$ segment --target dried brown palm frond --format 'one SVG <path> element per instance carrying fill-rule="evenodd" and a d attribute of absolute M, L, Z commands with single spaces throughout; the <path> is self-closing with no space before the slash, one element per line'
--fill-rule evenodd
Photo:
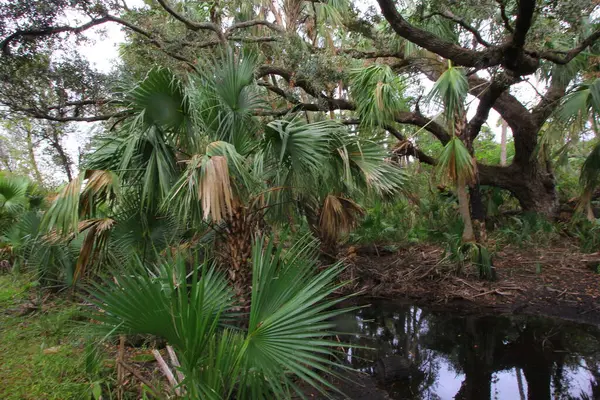
<path fill-rule="evenodd" d="M 202 203 L 203 218 L 206 219 L 210 216 L 213 221 L 217 222 L 222 220 L 232 213 L 233 207 L 233 194 L 230 179 L 227 158 L 224 156 L 214 156 L 206 159 L 202 162 L 201 183 L 198 189 L 198 196 Z"/>
<path fill-rule="evenodd" d="M 84 189 L 81 195 L 80 206 L 80 215 L 88 215 L 94 206 L 94 202 L 112 202 L 117 198 L 119 190 L 119 182 L 118 177 L 114 172 L 102 170 L 89 170 L 85 172 L 85 178 L 87 181 Z"/>
<path fill-rule="evenodd" d="M 364 213 L 363 208 L 350 199 L 329 194 L 325 199 L 321 210 L 319 222 L 319 231 L 321 239 L 325 242 L 331 244 L 336 243 L 338 239 L 348 234 L 356 225 L 359 219 Z"/>
<path fill-rule="evenodd" d="M 415 156 L 416 150 L 412 142 L 408 140 L 402 140 L 397 142 L 392 149 L 392 153 L 391 160 L 396 163 L 401 164 L 404 162 L 408 162 L 411 156 Z"/>
<path fill-rule="evenodd" d="M 86 235 L 82 244 L 74 273 L 73 280 L 75 282 L 84 275 L 87 267 L 92 264 L 101 252 L 106 249 L 108 241 L 109 234 L 115 224 L 114 220 L 110 218 L 104 218 L 100 219 L 90 219 L 79 222 L 79 232 L 87 231 Z"/>

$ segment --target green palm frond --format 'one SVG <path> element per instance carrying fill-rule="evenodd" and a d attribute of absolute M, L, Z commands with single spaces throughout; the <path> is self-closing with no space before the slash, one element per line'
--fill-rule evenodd
<path fill-rule="evenodd" d="M 587 157 L 582 166 L 579 181 L 584 193 L 583 197 L 589 198 L 593 192 L 600 184 L 600 142 L 598 142 Z"/>
<path fill-rule="evenodd" d="M 381 144 L 372 140 L 351 136 L 347 134 L 335 135 L 332 141 L 333 149 L 332 153 L 333 173 L 332 178 L 344 184 L 344 191 L 350 193 L 357 192 L 365 192 L 372 190 L 380 195 L 393 195 L 401 190 L 406 177 L 406 172 L 388 162 L 388 153 Z"/>
<path fill-rule="evenodd" d="M 330 133 L 335 130 L 339 130 L 340 126 L 332 120 L 321 121 L 307 124 L 300 118 L 295 118 L 290 121 L 282 120 L 275 120 L 268 124 L 265 130 L 265 144 L 275 157 L 277 163 L 296 171 L 303 173 L 314 173 L 314 171 L 321 167 L 327 155 L 327 150 Z"/>
<path fill-rule="evenodd" d="M 156 125 L 167 131 L 178 131 L 183 128 L 187 124 L 189 116 L 189 103 L 184 90 L 183 84 L 170 70 L 160 67 L 155 67 L 149 71 L 145 78 L 141 81 L 130 91 L 126 95 L 126 99 L 129 103 L 130 110 L 134 112 L 136 121 L 148 127 Z"/>
<path fill-rule="evenodd" d="M 252 253 L 253 267 L 252 300 L 247 329 L 234 329 L 229 324 L 233 303 L 233 294 L 224 275 L 217 273 L 213 265 L 205 264 L 188 274 L 185 261 L 180 258 L 162 263 L 157 273 L 152 270 L 148 271 L 140 260 L 136 261 L 138 275 L 124 274 L 95 285 L 91 295 L 92 301 L 101 310 L 95 318 L 103 324 L 95 327 L 114 334 L 153 334 L 166 339 L 175 349 L 185 376 L 183 384 L 190 398 L 222 399 L 234 397 L 240 399 L 273 398 L 289 398 L 298 377 L 320 390 L 324 387 L 333 388 L 319 373 L 338 365 L 331 358 L 339 342 L 331 340 L 333 324 L 330 319 L 346 311 L 332 307 L 344 299 L 330 297 L 331 293 L 342 285 L 335 282 L 341 268 L 337 266 L 318 272 L 316 267 L 315 244 L 303 239 L 294 247 L 285 251 L 280 247 L 275 247 L 272 240 L 259 239 L 254 244 Z"/>
<path fill-rule="evenodd" d="M 600 77 L 594 80 L 580 85 L 574 90 L 563 98 L 556 114 L 558 119 L 565 124 L 576 122 L 580 123 L 588 121 L 590 116 L 597 117 L 600 113 Z"/>
<path fill-rule="evenodd" d="M 159 204 L 169 191 L 174 180 L 178 169 L 177 160 L 173 146 L 169 143 L 164 132 L 155 125 L 143 131 L 137 131 L 134 127 L 125 140 L 123 152 L 118 170 L 123 180 L 141 186 L 144 205 L 151 207 Z"/>
<path fill-rule="evenodd" d="M 462 141 L 454 135 L 445 146 L 439 158 L 437 168 L 438 174 L 442 175 L 442 180 L 449 180 L 454 183 L 462 182 L 464 184 L 472 183 L 475 179 L 475 165 L 472 157 Z"/>
<path fill-rule="evenodd" d="M 79 223 L 81 218 L 95 217 L 99 208 L 105 205 L 111 206 L 117 198 L 120 190 L 120 184 L 117 175 L 109 171 L 89 170 L 84 170 L 60 191 L 45 214 L 42 223 L 45 230 L 54 231 L 59 235 L 72 234 L 79 232 Z"/>
<path fill-rule="evenodd" d="M 368 126 L 377 126 L 394 121 L 396 113 L 407 108 L 407 100 L 404 94 L 406 86 L 403 80 L 387 65 L 377 64 L 364 68 L 353 69 L 350 73 L 352 95 L 357 105 L 357 110 L 360 116 L 362 123 Z"/>
<path fill-rule="evenodd" d="M 560 104 L 556 109 L 553 115 L 554 119 L 552 123 L 547 125 L 544 131 L 540 144 L 545 145 L 563 142 L 567 134 L 578 134 L 584 130 L 589 120 L 595 125 L 600 114 L 600 77 L 594 80 L 580 84 L 576 88 L 561 99 Z"/>
<path fill-rule="evenodd" d="M 30 182 L 23 178 L 8 176 L 0 176 L 0 209 L 9 214 L 13 214 L 26 209 L 29 203 L 28 193 Z"/>
<path fill-rule="evenodd" d="M 434 86 L 427 97 L 428 102 L 436 100 L 440 102 L 443 107 L 445 119 L 453 125 L 457 115 L 463 115 L 465 110 L 465 101 L 469 87 L 467 79 L 463 69 L 450 65 L 448 69 L 439 77 Z"/>
<path fill-rule="evenodd" d="M 318 372 L 332 373 L 333 366 L 341 367 L 331 359 L 337 342 L 328 338 L 334 335 L 330 330 L 335 327 L 330 319 L 347 311 L 343 309 L 332 308 L 343 299 L 327 297 L 334 291 L 344 285 L 336 283 L 336 277 L 341 271 L 339 264 L 315 274 L 315 243 L 301 240 L 284 254 L 282 247 L 275 247 L 271 239 L 266 247 L 263 240 L 259 240 L 254 243 L 252 255 L 253 275 L 251 307 L 249 321 L 248 335 L 246 339 L 248 366 L 259 371 L 267 378 L 273 392 L 280 395 L 275 398 L 286 398 L 285 391 L 287 385 L 293 385 L 291 374 L 301 379 L 322 391 L 322 386 L 334 389 Z"/>
<path fill-rule="evenodd" d="M 195 117 L 199 124 L 212 141 L 225 141 L 233 144 L 241 154 L 247 154 L 255 145 L 255 135 L 258 128 L 257 122 L 254 116 L 255 111 L 264 108 L 265 103 L 254 84 L 254 73 L 257 61 L 255 56 L 247 53 L 237 55 L 230 48 L 220 60 L 214 60 L 206 64 L 200 75 L 193 78 L 193 84 L 188 91 L 197 111 Z"/>

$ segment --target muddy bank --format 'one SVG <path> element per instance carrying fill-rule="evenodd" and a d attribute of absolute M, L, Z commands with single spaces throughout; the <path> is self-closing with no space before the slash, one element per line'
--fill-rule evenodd
<path fill-rule="evenodd" d="M 348 248 L 345 252 L 345 262 L 348 266 L 343 277 L 353 281 L 344 290 L 349 293 L 360 291 L 367 297 L 380 298 L 419 305 L 423 305 L 476 313 L 510 313 L 542 315 L 595 324 L 600 324 L 600 274 L 596 273 L 600 260 L 600 253 L 581 254 L 575 246 L 566 244 L 547 248 L 529 249 L 508 246 L 495 253 L 493 260 L 498 280 L 492 282 L 480 280 L 475 266 L 466 265 L 460 274 L 456 275 L 456 266 L 448 262 L 441 247 L 433 245 L 416 246 L 391 252 L 376 247 Z"/>

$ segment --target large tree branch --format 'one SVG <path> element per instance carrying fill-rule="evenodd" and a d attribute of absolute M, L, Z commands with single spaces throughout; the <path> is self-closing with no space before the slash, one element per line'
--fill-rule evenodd
<path fill-rule="evenodd" d="M 493 107 L 509 125 L 514 133 L 520 128 L 535 130 L 535 124 L 529 111 L 523 104 L 507 91 L 505 89 L 497 98 L 493 105 Z M 486 94 L 486 89 L 490 87 L 490 82 L 485 79 L 472 75 L 468 77 L 469 87 L 469 93 L 474 96 L 479 98 Z"/>
<path fill-rule="evenodd" d="M 567 87 L 560 79 L 553 79 L 550 84 L 547 90 L 537 105 L 532 110 L 531 114 L 537 125 L 537 126 L 541 127 L 546 120 L 558 106 L 560 103 L 560 99 L 565 95 Z"/>
<path fill-rule="evenodd" d="M 462 19 L 453 14 L 450 10 L 444 10 L 440 12 L 434 12 L 428 15 L 423 17 L 424 19 L 432 16 L 437 15 L 450 20 L 456 23 L 472 34 L 479 43 L 486 47 L 492 46 L 492 45 L 483 38 L 478 30 L 474 27 Z"/>
<path fill-rule="evenodd" d="M 219 38 L 220 42 L 225 42 L 225 37 L 222 31 L 218 25 L 210 22 L 196 22 L 191 20 L 180 14 L 176 11 L 164 0 L 155 0 L 160 4 L 163 9 L 169 13 L 172 17 L 181 22 L 185 24 L 187 28 L 194 31 L 203 30 L 209 30 L 215 32 Z"/>
<path fill-rule="evenodd" d="M 510 77 L 504 73 L 500 73 L 497 77 L 492 80 L 488 87 L 484 88 L 479 95 L 479 104 L 475 115 L 469 122 L 467 129 L 467 137 L 470 144 L 473 142 L 480 132 L 483 125 L 488 119 L 490 110 L 491 110 L 498 99 L 511 85 L 517 81 L 514 77 Z"/>
<path fill-rule="evenodd" d="M 396 33 L 406 39 L 447 59 L 452 60 L 455 64 L 469 67 L 484 68 L 502 63 L 502 47 L 497 46 L 481 51 L 476 51 L 464 48 L 442 39 L 435 35 L 429 32 L 416 27 L 407 22 L 400 14 L 396 8 L 394 0 L 377 0 L 384 16 Z"/>
<path fill-rule="evenodd" d="M 226 35 L 237 29 L 241 29 L 256 26 L 264 26 L 272 30 L 276 31 L 280 33 L 285 33 L 285 28 L 277 24 L 273 23 L 263 20 L 252 20 L 246 21 L 236 23 L 226 30 Z"/>
<path fill-rule="evenodd" d="M 424 116 L 417 110 L 415 112 L 411 112 L 403 111 L 396 113 L 395 117 L 395 121 L 399 123 L 412 125 L 417 126 L 426 130 L 433 134 L 441 143 L 445 145 L 451 138 L 450 136 L 444 127 L 433 120 Z"/>
<path fill-rule="evenodd" d="M 551 51 L 545 51 L 540 53 L 540 57 L 547 60 L 554 62 L 554 63 L 563 65 L 568 63 L 588 47 L 594 44 L 596 40 L 600 39 L 600 28 L 586 38 L 576 47 L 568 51 L 564 52 L 565 53 L 562 57 L 557 54 L 559 52 Z"/>
<path fill-rule="evenodd" d="M 337 99 L 329 97 L 321 91 L 314 87 L 309 79 L 298 75 L 283 68 L 270 65 L 265 65 L 258 68 L 256 76 L 259 78 L 269 75 L 275 75 L 279 76 L 289 83 L 293 83 L 294 86 L 302 88 L 306 93 L 317 99 L 325 100 L 329 104 L 330 110 L 354 110 L 355 106 L 353 103 L 343 99 Z"/>
<path fill-rule="evenodd" d="M 515 24 L 515 28 L 514 32 L 512 36 L 512 46 L 519 48 L 523 48 L 524 44 L 525 44 L 526 36 L 531 26 L 536 4 L 535 0 L 518 0 L 518 11 L 517 18 Z"/>
<path fill-rule="evenodd" d="M 0 48 L 5 55 L 10 54 L 9 47 L 11 42 L 26 37 L 37 37 L 52 36 L 61 33 L 65 33 L 65 32 L 78 34 L 99 25 L 100 25 L 113 20 L 110 16 L 104 16 L 104 17 L 93 19 L 86 23 L 79 26 L 56 26 L 40 29 L 18 30 L 5 38 L 0 42 Z"/>

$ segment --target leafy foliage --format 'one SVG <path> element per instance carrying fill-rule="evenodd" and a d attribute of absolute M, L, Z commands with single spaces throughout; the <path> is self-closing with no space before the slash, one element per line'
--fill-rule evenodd
<path fill-rule="evenodd" d="M 252 297 L 247 329 L 239 329 L 227 323 L 234 308 L 233 291 L 228 288 L 227 280 L 209 262 L 195 268 L 189 274 L 183 258 L 162 262 L 156 273 L 138 259 L 136 263 L 138 275 L 116 275 L 115 281 L 106 280 L 92 291 L 93 301 L 104 311 L 96 316 L 111 333 L 141 333 L 158 335 L 166 339 L 176 350 L 185 378 L 183 383 L 190 397 L 227 398 L 234 394 L 239 398 L 268 398 L 275 395 L 279 398 L 289 398 L 295 387 L 292 376 L 298 377 L 317 388 L 321 385 L 332 387 L 315 371 L 326 371 L 336 363 L 329 361 L 338 342 L 326 338 L 333 325 L 328 321 L 345 310 L 331 310 L 332 306 L 341 300 L 327 297 L 341 285 L 334 283 L 340 267 L 334 267 L 315 274 L 314 245 L 301 240 L 297 245 L 285 251 L 281 246 L 275 247 L 272 240 L 259 239 L 254 243 L 252 258 L 253 272 Z"/>

